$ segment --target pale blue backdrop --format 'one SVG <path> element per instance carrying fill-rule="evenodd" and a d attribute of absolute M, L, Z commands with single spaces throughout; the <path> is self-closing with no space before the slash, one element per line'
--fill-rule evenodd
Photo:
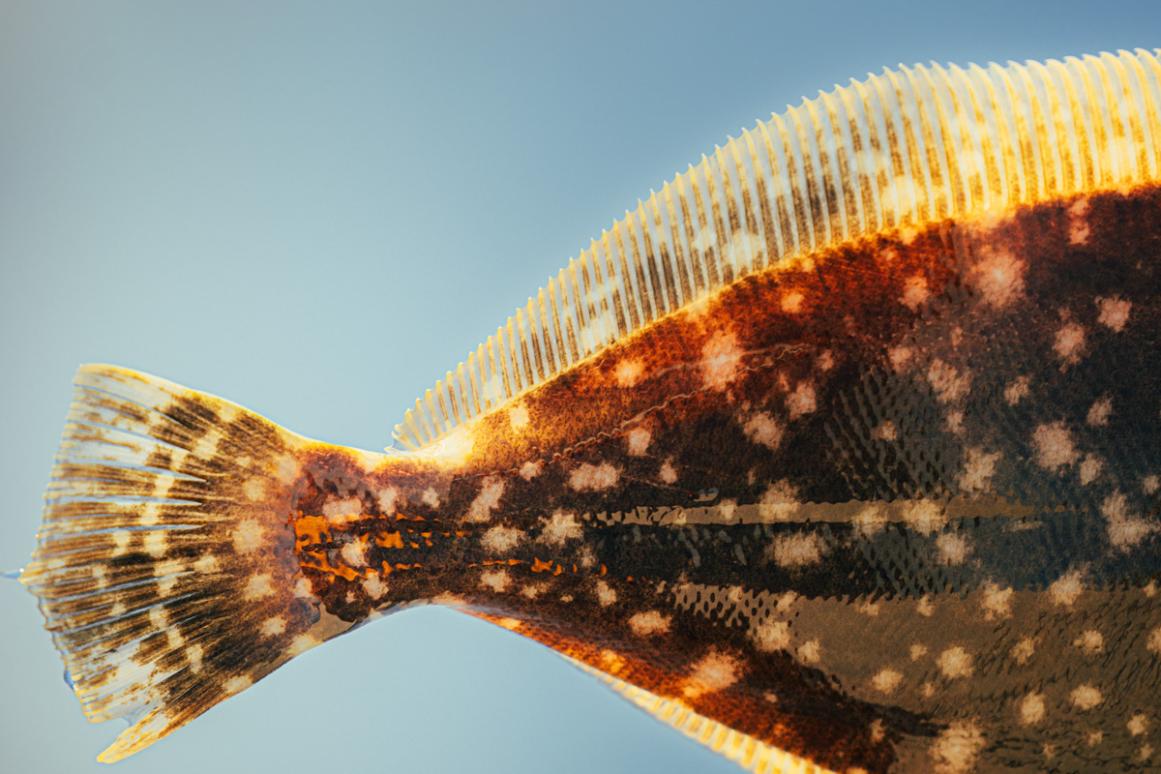
<path fill-rule="evenodd" d="M 613 217 L 727 135 L 802 96 L 891 63 L 1039 58 L 1161 43 L 1161 2 L 764 3 L 505 2 L 501 3 L 62 2 L 0 0 L 0 558 L 0 569 L 18 569 L 32 549 L 41 498 L 78 363 L 101 360 L 136 367 L 232 398 L 303 434 L 375 450 L 388 443 L 390 427 L 415 395 L 474 346 Z M 637 711 L 536 644 L 446 611 L 425 609 L 392 617 L 310 653 L 119 768 L 131 772 L 375 771 L 392 772 L 730 772 L 733 767 Z M 67 687 L 32 598 L 15 583 L 0 584 L 0 770 L 7 772 L 97 772 L 94 756 L 121 728 L 87 725 Z"/>

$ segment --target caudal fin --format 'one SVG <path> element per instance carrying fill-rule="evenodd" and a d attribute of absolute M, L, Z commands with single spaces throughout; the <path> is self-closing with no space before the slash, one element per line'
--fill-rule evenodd
<path fill-rule="evenodd" d="M 100 365 L 82 367 L 76 375 L 76 392 L 47 495 L 38 547 L 21 579 L 35 594 L 87 717 L 96 722 L 124 716 L 131 724 L 98 759 L 113 762 L 144 748 L 338 630 L 321 614 L 296 561 L 289 507 L 303 439 L 230 402 L 133 371 Z"/>

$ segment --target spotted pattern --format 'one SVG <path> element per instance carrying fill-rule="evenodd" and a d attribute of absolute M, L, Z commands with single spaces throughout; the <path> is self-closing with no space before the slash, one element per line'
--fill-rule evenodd
<path fill-rule="evenodd" d="M 1161 324 L 1161 190 L 1143 187 L 1030 206 L 982 221 L 890 230 L 752 274 L 640 330 L 415 454 L 381 456 L 305 441 L 223 401 L 115 368 L 84 371 L 35 562 L 26 573 L 94 720 L 146 711 L 105 755 L 111 761 L 135 751 L 337 633 L 385 612 L 432 601 L 484 618 L 752 739 L 835 770 L 1114 769 L 1155 765 L 1161 673 L 1161 507 L 1156 479 L 1161 450 L 1161 361 L 1155 339 Z M 750 228 L 706 235 L 703 247 L 722 249 L 722 271 L 762 248 Z"/>
<path fill-rule="evenodd" d="M 354 623 L 376 608 L 452 594 L 458 606 L 739 731 L 835 769 L 969 771 L 974 767 L 1136 765 L 1156 746 L 1155 699 L 1161 677 L 1161 610 L 1156 593 L 1159 545 L 1156 459 L 1161 458 L 1160 364 L 1150 337 L 1161 325 L 1156 235 L 1161 233 L 1161 191 L 1088 196 L 1082 243 L 1071 203 L 1044 205 L 980 225 L 934 229 L 817 256 L 809 264 L 743 280 L 694 313 L 674 315 L 520 399 L 532 420 L 516 434 L 508 417 L 483 417 L 473 428 L 473 453 L 457 468 L 405 457 L 355 476 L 339 454 L 317 464 L 319 482 L 350 481 L 331 495 L 359 497 L 362 516 L 317 537 L 326 557 L 305 571 L 329 611 Z M 386 597 L 369 599 L 360 583 L 370 567 L 391 581 Z M 366 567 L 344 564 L 342 546 L 366 535 Z M 374 493 L 389 485 L 398 491 L 395 516 L 378 512 Z M 464 518 L 484 496 L 488 519 Z M 1128 303 L 1124 315 L 1096 298 Z M 1117 262 L 1092 260 L 1115 251 Z"/>

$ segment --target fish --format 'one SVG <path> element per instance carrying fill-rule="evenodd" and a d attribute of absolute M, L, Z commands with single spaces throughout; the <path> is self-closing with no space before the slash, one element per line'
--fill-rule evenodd
<path fill-rule="evenodd" d="M 87 718 L 131 723 L 98 758 L 113 763 L 145 748 L 314 647 L 382 616 L 425 604 L 442 605 L 540 642 L 661 721 L 753 772 L 1042 771 L 1142 770 L 1161 766 L 1161 49 L 1001 65 L 899 67 L 832 89 L 742 131 L 627 211 L 405 412 L 385 453 L 309 440 L 229 401 L 116 365 L 82 365 L 49 487 L 35 553 L 20 578 L 36 597 Z"/>

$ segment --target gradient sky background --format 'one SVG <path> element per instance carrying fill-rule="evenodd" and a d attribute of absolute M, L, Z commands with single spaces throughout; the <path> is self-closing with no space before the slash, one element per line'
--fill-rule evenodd
<path fill-rule="evenodd" d="M 468 352 L 565 261 L 628 206 L 733 132 L 805 95 L 889 64 L 1038 58 L 1161 44 L 1161 3 L 1153 2 L 768 3 L 752 4 L 503 2 L 499 3 L 74 2 L 0 0 L 0 486 L 5 495 L 0 528 L 0 569 L 18 569 L 33 547 L 42 494 L 70 396 L 71 373 L 80 362 L 105 361 L 143 369 L 235 400 L 302 434 L 377 450 L 414 396 Z M 540 646 L 449 611 L 428 608 L 400 614 L 311 652 L 118 768 L 122 772 L 380 771 L 389 772 L 732 772 L 734 767 L 639 712 Z M 0 583 L 0 770 L 16 772 L 96 772 L 95 756 L 122 726 L 89 726 L 61 679 L 61 667 L 32 598 L 15 583 Z"/>

